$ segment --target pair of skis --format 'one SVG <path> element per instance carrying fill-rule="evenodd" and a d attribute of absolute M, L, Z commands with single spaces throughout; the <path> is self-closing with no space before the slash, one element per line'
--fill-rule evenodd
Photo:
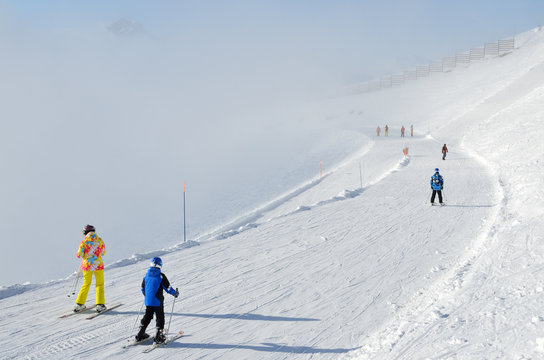
<path fill-rule="evenodd" d="M 150 346 L 143 350 L 143 353 L 148 353 L 155 349 L 159 347 L 165 346 L 169 343 L 183 336 L 184 332 L 183 331 L 179 331 L 178 333 L 172 336 L 168 337 L 167 338 L 165 342 L 161 343 L 155 343 L 155 342 Z"/>
<path fill-rule="evenodd" d="M 155 342 L 150 346 L 143 350 L 143 353 L 148 353 L 155 349 L 159 347 L 165 346 L 169 343 L 183 336 L 184 332 L 183 331 L 179 331 L 178 333 L 172 336 L 168 337 L 167 338 L 165 342 L 161 343 L 155 343 Z M 150 336 L 150 337 L 140 341 L 132 341 L 129 343 L 123 346 L 123 348 L 127 348 L 133 346 L 134 346 L 145 343 L 150 340 L 154 338 Z"/>
<path fill-rule="evenodd" d="M 86 317 L 89 320 L 114 309 L 117 308 L 122 305 L 122 303 L 118 303 L 108 308 L 105 310 L 100 312 L 96 312 Z M 85 313 L 89 313 L 89 311 L 95 309 L 97 305 L 94 305 L 90 307 L 78 312 L 73 312 L 62 315 L 58 318 L 66 318 L 75 315 Z"/>
<path fill-rule="evenodd" d="M 169 343 L 183 336 L 184 332 L 180 331 L 174 335 L 166 338 L 165 342 L 161 343 L 154 343 L 142 351 L 145 353 L 151 352 L 153 350 L 159 347 L 165 346 Z M 92 319 L 107 312 L 120 307 L 123 303 L 118 303 L 109 307 L 105 310 L 101 312 L 96 312 L 86 317 L 86 319 Z M 90 307 L 78 312 L 73 312 L 62 315 L 58 318 L 66 318 L 77 314 L 88 313 L 92 310 L 96 308 L 96 304 Z M 141 341 L 133 341 L 123 346 L 125 348 L 141 344 L 153 339 L 151 336 Z"/>

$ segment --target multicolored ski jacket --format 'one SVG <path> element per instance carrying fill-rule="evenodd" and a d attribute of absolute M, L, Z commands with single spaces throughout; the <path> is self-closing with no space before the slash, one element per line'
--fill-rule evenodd
<path fill-rule="evenodd" d="M 82 241 L 79 246 L 77 254 L 77 257 L 82 259 L 81 269 L 85 271 L 95 271 L 104 269 L 104 264 L 101 257 L 106 253 L 105 245 L 101 238 L 97 236 L 95 232 L 89 232 Z"/>
<path fill-rule="evenodd" d="M 430 184 L 432 189 L 435 190 L 442 190 L 444 182 L 442 176 L 437 172 L 431 177 Z"/>

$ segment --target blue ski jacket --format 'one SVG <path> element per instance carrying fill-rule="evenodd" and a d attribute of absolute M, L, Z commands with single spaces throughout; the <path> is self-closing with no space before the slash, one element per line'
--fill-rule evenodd
<path fill-rule="evenodd" d="M 166 276 L 161 272 L 160 268 L 150 267 L 144 278 L 142 282 L 142 286 L 141 290 L 145 297 L 145 306 L 163 306 L 164 299 L 163 290 L 172 295 L 176 295 L 176 290 L 171 287 L 169 282 Z"/>
<path fill-rule="evenodd" d="M 435 190 L 442 190 L 444 182 L 442 176 L 437 172 L 431 177 L 430 184 L 432 189 Z"/>

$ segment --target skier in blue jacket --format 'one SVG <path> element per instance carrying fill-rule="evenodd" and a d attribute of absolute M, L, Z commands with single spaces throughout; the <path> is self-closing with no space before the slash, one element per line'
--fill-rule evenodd
<path fill-rule="evenodd" d="M 435 169 L 435 174 L 431 177 L 430 181 L 431 189 L 432 189 L 431 204 L 434 204 L 434 202 L 436 194 L 438 194 L 439 202 L 442 206 L 443 202 L 442 195 L 442 190 L 444 185 L 444 181 L 442 177 L 439 172 L 438 168 Z"/>
<path fill-rule="evenodd" d="M 166 338 L 163 332 L 165 322 L 164 309 L 164 299 L 163 290 L 177 298 L 180 295 L 178 289 L 173 289 L 170 284 L 166 276 L 161 272 L 162 264 L 162 260 L 158 257 L 154 257 L 151 261 L 150 267 L 142 282 L 142 286 L 141 290 L 145 297 L 146 312 L 142 319 L 138 334 L 136 336 L 136 341 L 142 341 L 150 336 L 145 332 L 155 313 L 156 319 L 156 334 L 153 340 L 157 343 L 165 342 Z"/>

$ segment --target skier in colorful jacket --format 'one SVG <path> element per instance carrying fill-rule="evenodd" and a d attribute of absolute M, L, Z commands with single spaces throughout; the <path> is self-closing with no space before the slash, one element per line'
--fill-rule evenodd
<path fill-rule="evenodd" d="M 77 253 L 77 257 L 81 259 L 81 270 L 83 274 L 83 284 L 77 297 L 74 312 L 78 312 L 84 310 L 87 297 L 92 281 L 93 274 L 94 274 L 96 291 L 95 298 L 96 310 L 99 312 L 106 310 L 104 291 L 104 264 L 101 257 L 106 253 L 105 245 L 101 238 L 97 236 L 95 228 L 91 225 L 87 225 L 83 230 L 84 238 L 79 245 Z"/>
<path fill-rule="evenodd" d="M 445 160 L 447 152 L 448 152 L 448 149 L 445 143 L 442 148 L 442 152 L 443 156 L 442 155 L 442 160 Z"/>
<path fill-rule="evenodd" d="M 430 180 L 431 190 L 432 188 L 431 204 L 434 204 L 435 197 L 438 193 L 439 203 L 443 205 L 442 191 L 444 183 L 443 177 L 440 175 L 438 167 L 437 169 L 436 167 L 434 175 L 433 175 Z"/>
<path fill-rule="evenodd" d="M 163 332 L 165 322 L 164 311 L 164 299 L 163 290 L 176 298 L 180 295 L 178 289 L 173 289 L 165 274 L 161 273 L 162 261 L 160 257 L 154 257 L 151 261 L 150 266 L 141 284 L 141 290 L 145 298 L 144 303 L 146 307 L 146 311 L 141 321 L 139 332 L 136 336 L 136 341 L 142 341 L 150 336 L 144 332 L 155 314 L 156 318 L 156 333 L 154 339 L 155 343 L 161 343 L 167 340 Z"/>

